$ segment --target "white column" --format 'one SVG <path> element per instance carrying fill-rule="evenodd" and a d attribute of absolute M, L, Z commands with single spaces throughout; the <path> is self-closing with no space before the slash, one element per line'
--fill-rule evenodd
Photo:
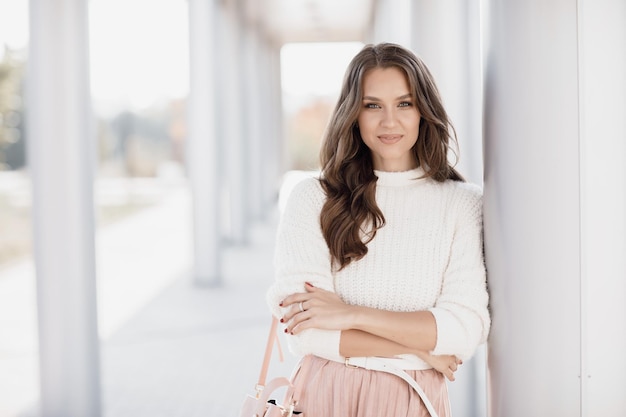
<path fill-rule="evenodd" d="M 581 172 L 581 277 L 582 343 L 581 374 L 582 410 L 587 416 L 606 415 L 626 415 L 626 356 L 626 224 L 626 2 L 619 0 L 578 1 L 579 41 L 579 92 Z"/>
<path fill-rule="evenodd" d="M 222 172 L 223 176 L 222 188 L 225 237 L 229 244 L 242 244 L 247 242 L 249 225 L 247 216 L 248 192 L 246 182 L 246 173 L 248 168 L 246 163 L 245 142 L 242 125 L 246 121 L 243 112 L 242 90 L 241 85 L 243 72 L 239 46 L 240 30 L 240 24 L 234 4 L 223 4 L 220 9 L 220 43 L 219 76 L 221 87 L 219 91 L 219 102 L 221 122 L 219 126 L 220 130 L 218 137 L 222 146 L 223 156 Z"/>
<path fill-rule="evenodd" d="M 264 158 L 264 152 L 267 145 L 263 137 L 264 130 L 262 123 L 268 112 L 265 101 L 261 94 L 262 84 L 268 82 L 263 73 L 259 60 L 259 39 L 258 30 L 254 25 L 243 28 L 242 35 L 242 50 L 243 104 L 245 108 L 245 114 L 241 115 L 245 118 L 244 132 L 247 142 L 245 150 L 246 157 L 245 162 L 248 166 L 246 178 L 248 193 L 248 214 L 251 220 L 258 220 L 262 215 L 263 168 L 267 162 Z"/>
<path fill-rule="evenodd" d="M 255 50 L 256 70 L 258 78 L 258 100 L 255 104 L 259 107 L 259 139 L 262 144 L 259 155 L 261 161 L 260 182 L 259 187 L 260 209 L 263 213 L 267 208 L 267 201 L 268 183 L 273 166 L 272 159 L 274 155 L 274 135 L 271 117 L 273 104 L 271 94 L 271 86 L 272 82 L 269 77 L 270 73 L 268 68 L 270 60 L 267 45 L 267 40 L 263 32 L 260 32 L 255 45 Z"/>
<path fill-rule="evenodd" d="M 571 0 L 557 2 L 500 0 L 487 2 L 488 28 L 486 49 L 485 164 L 485 237 L 493 322 L 489 345 L 489 410 L 492 417 L 626 415 L 626 398 L 622 391 L 626 383 L 626 269 L 626 152 L 624 115 L 626 111 L 626 31 L 624 27 L 626 4 L 618 0 L 586 2 Z"/>
<path fill-rule="evenodd" d="M 215 123 L 215 105 L 214 69 L 216 64 L 215 53 L 215 6 L 212 0 L 189 0 L 190 60 L 190 80 L 188 114 L 187 165 L 192 190 L 193 204 L 193 236 L 194 242 L 193 273 L 195 284 L 216 286 L 220 284 L 219 185 L 218 180 L 219 159 L 217 142 L 218 138 Z"/>
<path fill-rule="evenodd" d="M 379 0 L 374 3 L 374 19 L 368 41 L 372 43 L 389 42 L 395 43 L 409 48 L 411 41 L 411 12 L 412 4 L 411 0 Z"/>
<path fill-rule="evenodd" d="M 457 167 L 469 181 L 482 185 L 482 80 L 480 52 L 480 0 L 416 0 L 412 4 L 411 48 L 423 59 L 433 74 L 447 110 L 457 133 L 460 150 L 460 157 Z"/>
<path fill-rule="evenodd" d="M 264 208 L 265 212 L 275 206 L 283 174 L 286 168 L 284 158 L 286 151 L 282 102 L 280 47 L 269 39 L 265 39 L 263 43 L 263 49 L 265 56 L 263 67 L 263 71 L 267 80 L 264 91 L 267 110 L 265 114 L 267 119 L 267 132 L 268 144 L 265 153 L 267 160 L 264 171 Z"/>
<path fill-rule="evenodd" d="M 33 214 L 39 336 L 41 411 L 45 417 L 100 416 L 100 375 L 95 276 L 93 173 L 96 157 L 89 88 L 88 53 L 87 2 L 83 0 L 30 0 L 30 38 L 27 82 L 28 134 L 28 162 L 33 184 Z"/>
<path fill-rule="evenodd" d="M 459 148 L 457 168 L 467 180 L 482 186 L 482 83 L 480 52 L 480 5 L 478 0 L 417 0 L 412 3 L 411 46 L 415 53 L 423 59 L 432 73 L 442 96 L 442 100 L 457 134 Z M 486 415 L 486 371 L 485 346 L 480 346 L 472 360 L 465 362 L 456 375 L 456 381 L 448 386 L 453 414 L 459 417 L 482 417 Z"/>

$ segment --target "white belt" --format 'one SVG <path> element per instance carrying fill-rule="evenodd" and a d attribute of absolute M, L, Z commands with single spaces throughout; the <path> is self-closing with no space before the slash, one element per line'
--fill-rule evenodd
<path fill-rule="evenodd" d="M 404 370 L 423 370 L 432 369 L 432 366 L 421 360 L 415 359 L 417 360 L 411 360 L 400 357 L 393 358 L 379 357 L 352 357 L 345 359 L 347 366 L 351 366 L 370 369 L 369 364 L 370 361 L 375 360 L 375 363 L 383 362 L 396 368 Z"/>
<path fill-rule="evenodd" d="M 400 358 L 388 358 L 366 357 L 356 357 L 352 358 L 348 357 L 344 359 L 347 367 L 361 368 L 389 373 L 397 376 L 403 379 L 417 392 L 431 416 L 432 417 L 438 417 L 437 413 L 423 390 L 412 377 L 401 368 L 397 367 L 396 363 L 399 361 L 406 363 L 406 361 Z M 430 367 L 423 369 L 432 369 Z"/>

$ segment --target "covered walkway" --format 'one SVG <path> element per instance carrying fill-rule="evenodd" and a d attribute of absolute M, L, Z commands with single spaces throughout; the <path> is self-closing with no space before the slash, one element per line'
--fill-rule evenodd
<path fill-rule="evenodd" d="M 410 47 L 429 64 L 459 136 L 462 172 L 473 182 L 484 185 L 485 245 L 493 316 L 486 385 L 481 377 L 484 365 L 465 363 L 468 376 L 457 380 L 452 398 L 455 417 L 488 415 L 493 417 L 626 415 L 626 280 L 626 126 L 623 116 L 626 112 L 626 4 L 621 0 L 580 1 L 448 0 L 307 1 L 304 13 L 282 14 L 298 2 L 291 0 L 189 0 L 190 87 L 187 143 L 188 187 L 165 198 L 159 207 L 136 216 L 133 223 L 108 229 L 120 239 L 109 247 L 104 232 L 98 237 L 93 216 L 94 164 L 89 88 L 87 0 L 31 0 L 28 89 L 29 170 L 32 178 L 36 281 L 31 266 L 16 267 L 23 279 L 16 286 L 11 273 L 1 279 L 3 304 L 17 309 L 2 312 L 1 320 L 25 320 L 15 335 L 1 341 L 33 354 L 34 328 L 38 327 L 39 367 L 26 369 L 21 384 L 29 385 L 38 374 L 42 417 L 81 417 L 158 415 L 157 408 L 169 410 L 162 415 L 228 414 L 238 406 L 243 388 L 227 369 L 255 371 L 241 349 L 259 350 L 248 338 L 261 335 L 266 318 L 262 294 L 271 278 L 269 262 L 277 192 L 285 167 L 280 88 L 280 46 L 288 41 L 394 41 Z M 14 381 L 4 381 L 0 407 L 18 400 Z M 24 300 L 33 300 L 36 292 L 38 314 L 15 315 Z M 361 26 L 346 36 L 344 23 L 365 16 Z M 175 220 L 159 221 L 158 210 L 178 210 Z M 13 368 L 25 357 L 18 354 L 4 365 Z M 122 270 L 116 270 L 117 255 L 126 262 Z"/>

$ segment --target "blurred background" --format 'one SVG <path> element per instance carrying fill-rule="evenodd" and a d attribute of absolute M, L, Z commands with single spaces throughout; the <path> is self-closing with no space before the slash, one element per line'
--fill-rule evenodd
<path fill-rule="evenodd" d="M 595 332 L 591 329 L 626 329 L 626 307 L 607 315 L 600 308 L 609 296 L 612 305 L 626 306 L 624 224 L 626 220 L 625 48 L 626 5 L 620 1 L 583 2 L 414 0 L 0 0 L 0 417 L 55 416 L 236 416 L 245 395 L 253 392 L 271 319 L 263 298 L 272 278 L 273 240 L 282 200 L 296 181 L 315 172 L 320 141 L 348 63 L 364 44 L 388 41 L 408 46 L 424 59 L 435 76 L 459 138 L 458 167 L 469 181 L 485 186 L 486 246 L 494 318 L 488 370 L 484 345 L 449 386 L 454 416 L 591 415 L 600 408 L 613 417 L 626 414 L 623 396 L 610 394 L 626 388 L 626 360 L 618 353 L 626 347 L 626 331 Z M 566 381 L 553 399 L 544 397 L 548 386 L 527 387 L 548 356 L 524 342 L 539 333 L 538 347 L 554 346 L 554 356 L 562 355 Z M 609 375 L 603 358 L 619 356 L 607 385 L 596 386 L 590 375 Z M 296 359 L 287 356 L 285 363 L 274 362 L 269 376 L 289 373 Z M 509 365 L 509 357 L 531 357 L 537 366 Z M 523 407 L 529 397 L 549 414 L 530 413 Z M 522 323 L 532 298 L 535 321 Z M 594 251 L 599 241 L 612 251 Z"/>

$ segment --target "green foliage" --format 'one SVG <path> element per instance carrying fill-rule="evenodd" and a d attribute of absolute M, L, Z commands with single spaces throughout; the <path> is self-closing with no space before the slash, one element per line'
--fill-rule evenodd
<path fill-rule="evenodd" d="M 0 63 L 0 170 L 15 169 L 22 167 L 25 163 L 25 147 L 23 107 L 23 85 L 25 61 L 25 52 L 12 50 L 5 46 L 4 54 Z"/>

